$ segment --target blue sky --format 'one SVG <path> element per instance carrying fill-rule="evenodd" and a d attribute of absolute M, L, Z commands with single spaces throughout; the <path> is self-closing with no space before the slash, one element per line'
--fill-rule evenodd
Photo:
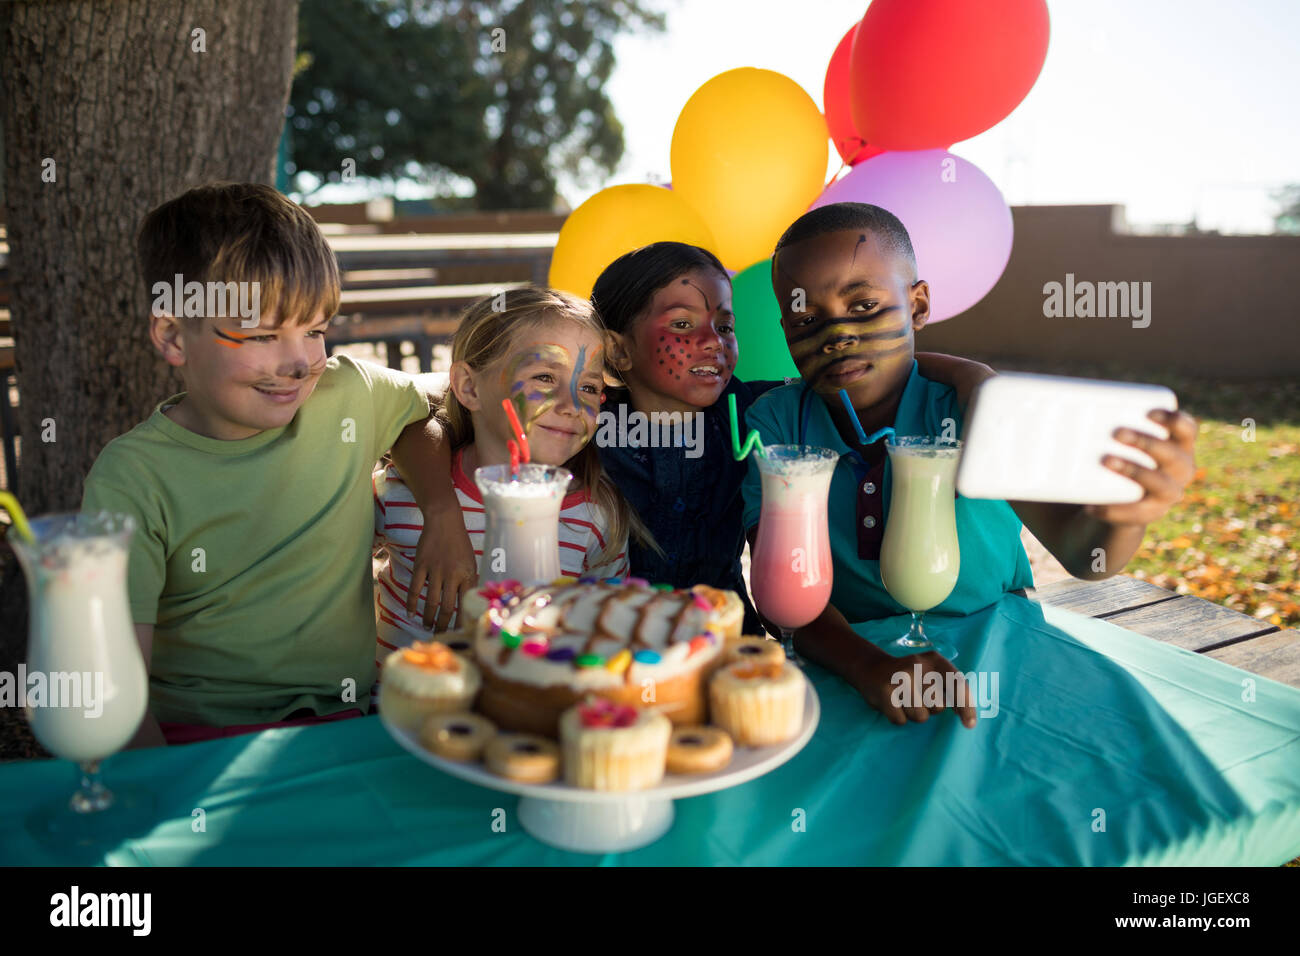
<path fill-rule="evenodd" d="M 1187 222 L 1195 215 L 1200 226 L 1238 232 L 1269 231 L 1275 206 L 1267 194 L 1282 184 L 1300 179 L 1300 3 L 1293 0 L 1049 0 L 1052 31 L 1045 67 L 1030 94 L 1011 115 L 983 135 L 955 145 L 952 151 L 975 163 L 997 183 L 1010 203 L 1122 202 L 1134 223 Z M 617 45 L 619 66 L 608 89 L 625 127 L 628 151 L 611 183 L 646 181 L 647 172 L 667 180 L 669 143 L 677 114 L 691 93 L 714 74 L 743 65 L 772 69 L 792 77 L 821 105 L 825 67 L 840 37 L 867 9 L 863 0 L 746 0 L 667 0 L 668 30 L 664 36 L 624 36 Z M 566 197 L 579 201 L 593 190 L 565 189 Z"/>

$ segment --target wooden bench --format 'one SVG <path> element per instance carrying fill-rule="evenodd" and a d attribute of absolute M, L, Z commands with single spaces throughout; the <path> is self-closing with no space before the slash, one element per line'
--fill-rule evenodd
<path fill-rule="evenodd" d="M 1044 604 L 1107 621 L 1143 635 L 1212 657 L 1240 669 L 1300 688 L 1300 631 L 1285 629 L 1193 596 L 1178 594 L 1122 574 L 1105 580 L 1092 582 L 1072 579 L 1025 591 L 1025 596 Z"/>
<path fill-rule="evenodd" d="M 520 281 L 433 284 L 446 272 L 474 265 L 506 270 L 526 265 L 532 282 L 545 284 L 557 233 L 505 233 L 497 234 L 371 235 L 344 234 L 328 236 L 339 263 L 343 285 L 338 318 L 327 334 L 327 351 L 352 343 L 384 344 L 389 367 L 401 368 L 403 342 L 413 342 L 421 373 L 430 371 L 433 345 L 454 335 L 463 308 L 482 297 L 520 286 Z"/>

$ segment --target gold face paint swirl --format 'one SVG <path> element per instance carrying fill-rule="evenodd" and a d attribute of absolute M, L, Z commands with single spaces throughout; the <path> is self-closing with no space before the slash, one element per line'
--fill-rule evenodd
<path fill-rule="evenodd" d="M 573 370 L 571 355 L 566 347 L 553 343 L 540 343 L 528 347 L 512 357 L 503 370 L 500 383 L 514 405 L 526 438 L 528 439 L 530 430 L 541 418 L 555 407 L 560 387 L 559 383 L 533 385 L 519 376 L 520 370 L 533 364 L 569 370 L 576 377 L 578 370 Z M 584 442 L 590 430 L 589 416 L 594 417 L 594 412 L 583 402 L 577 402 L 579 409 L 587 414 L 581 415 Z"/>

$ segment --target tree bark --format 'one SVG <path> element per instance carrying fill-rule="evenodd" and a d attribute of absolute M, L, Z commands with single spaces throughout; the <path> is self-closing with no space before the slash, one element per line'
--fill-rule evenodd
<path fill-rule="evenodd" d="M 189 188 L 212 180 L 274 182 L 274 162 L 290 88 L 297 27 L 297 0 L 59 0 L 14 4 L 0 14 L 6 52 L 0 74 L 3 92 L 5 174 L 12 321 L 20 398 L 21 490 L 29 514 L 79 508 L 84 477 L 104 444 L 147 418 L 155 404 L 181 387 L 147 341 L 147 319 L 152 299 L 141 280 L 135 254 L 135 236 L 146 211 Z"/>

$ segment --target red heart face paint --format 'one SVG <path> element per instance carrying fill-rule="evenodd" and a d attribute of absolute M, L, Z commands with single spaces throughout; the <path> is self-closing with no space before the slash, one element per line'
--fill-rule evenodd
<path fill-rule="evenodd" d="M 480 410 L 474 412 L 476 436 L 489 438 L 491 448 L 480 449 L 480 461 L 488 462 L 513 434 L 500 401 L 510 399 L 529 443 L 533 461 L 544 464 L 562 465 L 581 449 L 594 434 L 603 389 L 604 359 L 603 341 L 598 331 L 570 322 L 562 322 L 517 334 L 506 355 L 475 377 L 481 403 Z"/>
<path fill-rule="evenodd" d="M 645 315 L 635 321 L 626 338 L 633 366 L 625 374 L 635 407 L 642 411 L 698 411 L 717 402 L 730 381 L 739 357 L 732 310 L 732 292 L 729 280 L 712 269 L 694 269 L 655 292 Z"/>
<path fill-rule="evenodd" d="M 837 393 L 845 388 L 855 408 L 864 409 L 895 398 L 907 380 L 913 358 L 913 331 L 923 325 L 928 309 L 928 286 L 913 281 L 907 261 L 882 247 L 875 235 L 848 230 L 826 233 L 786 247 L 778 254 L 774 270 L 774 289 L 782 309 L 782 324 L 790 352 L 802 377 L 815 392 L 838 402 Z"/>

